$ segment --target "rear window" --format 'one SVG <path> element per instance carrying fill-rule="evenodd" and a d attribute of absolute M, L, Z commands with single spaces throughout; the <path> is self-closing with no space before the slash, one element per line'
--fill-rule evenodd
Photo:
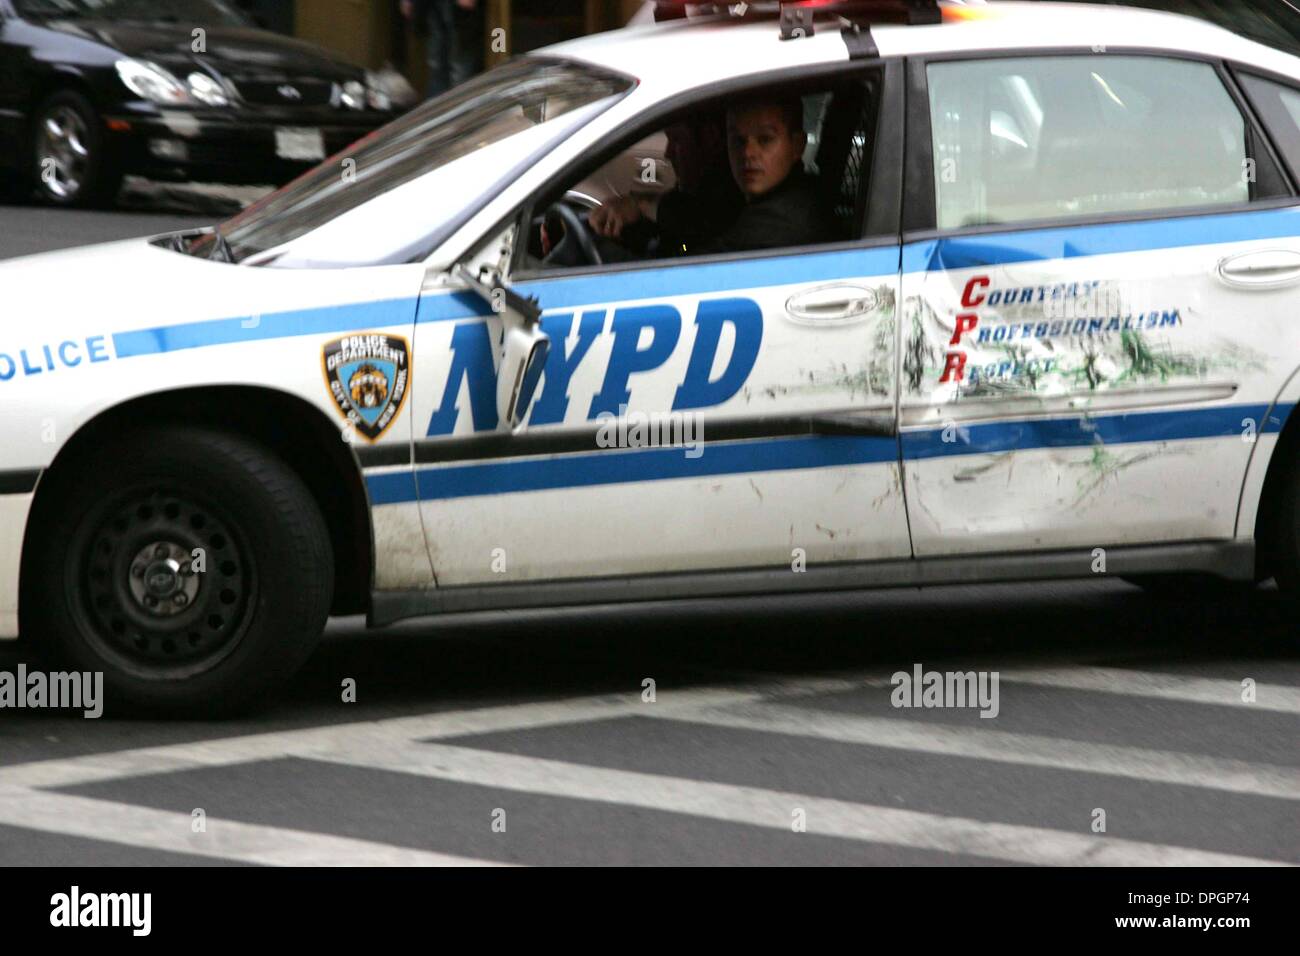
<path fill-rule="evenodd" d="M 1109 215 L 1244 203 L 1250 200 L 1245 122 L 1212 65 L 1179 59 L 1109 55 L 1105 57 L 1051 56 L 931 63 L 928 68 L 938 226 L 943 229 L 1083 216 Z"/>

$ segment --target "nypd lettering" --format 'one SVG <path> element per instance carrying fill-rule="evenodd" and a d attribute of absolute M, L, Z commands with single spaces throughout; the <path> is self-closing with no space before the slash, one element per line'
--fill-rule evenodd
<path fill-rule="evenodd" d="M 106 362 L 112 359 L 104 335 L 99 335 L 76 340 L 68 340 L 9 351 L 0 351 L 0 384 L 21 377 L 29 377 L 78 367 L 84 364 Z"/>
<path fill-rule="evenodd" d="M 571 380 L 598 337 L 607 332 L 613 336 L 603 383 L 587 402 L 584 416 L 590 421 L 628 406 L 633 379 L 663 367 L 674 353 L 682 336 L 683 317 L 677 309 L 664 303 L 617 308 L 611 315 L 604 309 L 551 314 L 542 318 L 542 328 L 552 339 L 539 392 L 531 411 L 530 426 L 563 422 L 569 409 Z M 672 412 L 719 405 L 738 393 L 756 364 L 763 336 L 762 312 L 757 303 L 745 297 L 700 301 L 695 316 L 695 335 L 684 376 L 674 392 Z M 497 426 L 495 347 L 486 321 L 461 322 L 452 332 L 448 375 L 438 407 L 433 412 L 426 435 L 453 434 L 461 411 L 457 403 L 463 385 L 467 385 L 474 431 L 494 430 Z M 726 329 L 732 333 L 731 352 L 725 368 L 713 374 Z"/>
<path fill-rule="evenodd" d="M 323 346 L 322 363 L 330 395 L 339 411 L 360 435 L 372 442 L 381 437 L 400 412 L 408 392 L 410 369 L 409 347 L 406 338 L 378 333 L 358 333 L 332 341 Z"/>

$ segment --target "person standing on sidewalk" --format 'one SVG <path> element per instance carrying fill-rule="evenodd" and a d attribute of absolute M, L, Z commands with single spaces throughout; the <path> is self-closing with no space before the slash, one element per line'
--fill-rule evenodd
<path fill-rule="evenodd" d="M 417 36 L 427 36 L 427 59 L 429 70 L 427 97 L 432 98 L 459 84 L 483 69 L 485 19 L 484 10 L 486 0 L 401 0 L 400 7 L 403 16 L 413 24 Z"/>

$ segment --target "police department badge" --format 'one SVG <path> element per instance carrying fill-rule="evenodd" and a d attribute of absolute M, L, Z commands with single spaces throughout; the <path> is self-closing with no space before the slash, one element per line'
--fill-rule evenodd
<path fill-rule="evenodd" d="M 408 342 L 402 337 L 376 333 L 359 333 L 328 342 L 323 349 L 323 365 L 327 386 L 338 409 L 357 432 L 373 443 L 381 436 L 400 412 L 408 391 L 410 370 Z"/>

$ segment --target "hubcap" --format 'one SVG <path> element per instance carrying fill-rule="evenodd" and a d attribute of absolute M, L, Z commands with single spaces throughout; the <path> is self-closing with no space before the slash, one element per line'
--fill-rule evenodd
<path fill-rule="evenodd" d="M 88 135 L 85 123 L 79 113 L 69 106 L 58 106 L 45 114 L 40 123 L 37 153 L 38 174 L 45 189 L 61 199 L 70 199 L 80 191 L 84 183 L 89 163 Z"/>
<path fill-rule="evenodd" d="M 229 654 L 242 636 L 254 605 L 255 576 L 251 558 L 238 531 L 218 510 L 180 491 L 168 492 L 145 489 L 121 494 L 86 518 L 71 552 L 75 573 L 68 576 L 78 590 L 72 603 L 81 610 L 82 631 L 97 650 L 143 676 L 183 677 L 209 668 Z"/>
<path fill-rule="evenodd" d="M 142 548 L 132 561 L 128 584 L 130 592 L 138 607 L 147 614 L 164 618 L 176 615 L 192 604 L 200 588 L 200 575 L 194 571 L 190 552 L 174 541 L 155 541 Z"/>

